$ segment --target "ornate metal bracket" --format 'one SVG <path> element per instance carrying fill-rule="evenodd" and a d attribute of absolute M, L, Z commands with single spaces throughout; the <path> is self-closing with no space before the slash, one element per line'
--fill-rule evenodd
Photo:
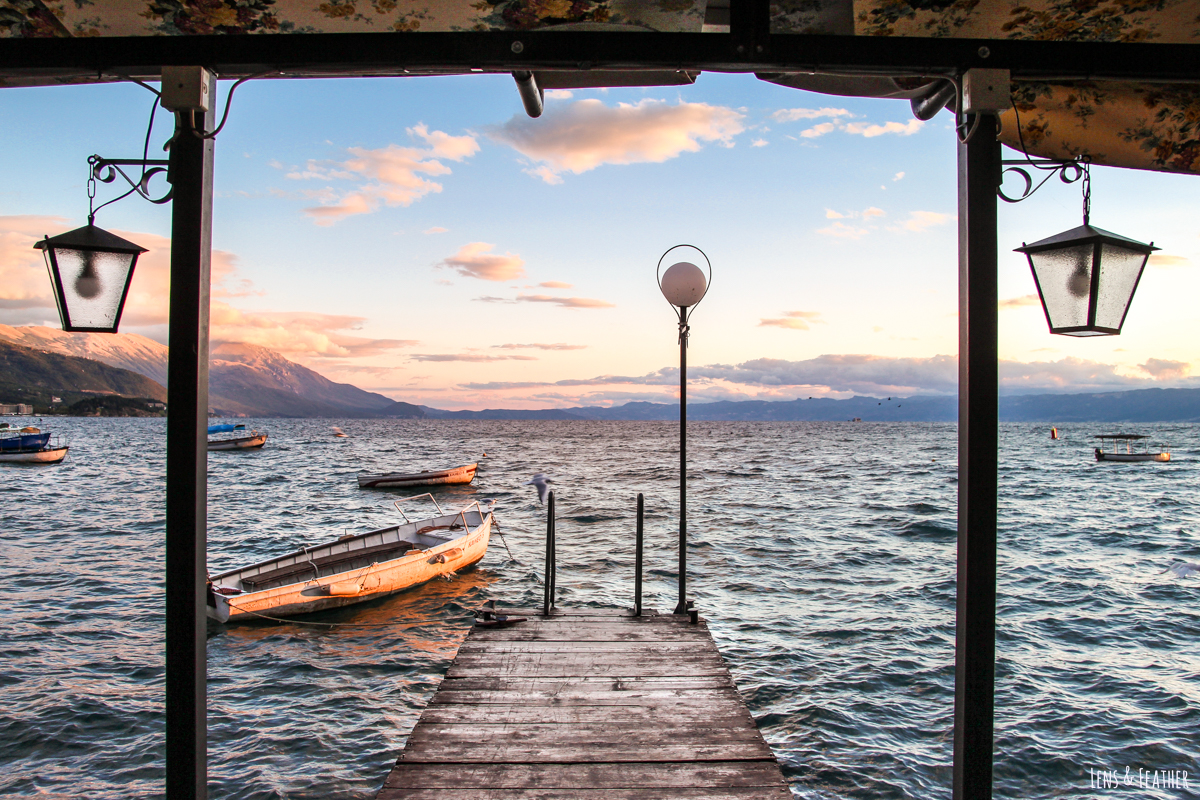
<path fill-rule="evenodd" d="M 997 188 L 997 195 L 1006 202 L 1013 203 L 1022 201 L 1033 195 L 1056 173 L 1062 183 L 1070 184 L 1082 181 L 1083 207 L 1083 220 L 1085 225 L 1089 224 L 1090 216 L 1090 162 L 1087 156 L 1080 156 L 1075 159 L 1067 161 L 1047 159 L 1002 160 L 1001 184 Z M 1024 189 L 1019 197 L 1011 197 L 1003 191 L 1003 176 L 1010 172 L 1018 174 L 1024 181 Z M 1048 173 L 1035 187 L 1033 178 L 1027 168 L 1031 168 Z"/>
<path fill-rule="evenodd" d="M 150 191 L 150 184 L 154 177 L 161 174 L 170 183 L 169 160 L 137 159 L 109 159 L 94 154 L 88 158 L 89 169 L 88 185 L 89 209 L 89 224 L 93 224 L 95 212 L 134 193 L 155 204 L 163 204 L 169 202 L 173 195 L 173 186 L 169 186 L 164 194 L 158 196 Z M 131 187 L 128 191 L 98 206 L 94 206 L 96 182 L 113 183 L 118 175 Z M 130 166 L 141 167 L 141 173 L 136 180 L 121 168 Z"/>
<path fill-rule="evenodd" d="M 998 196 L 1007 203 L 1014 203 L 1022 201 L 1033 195 L 1049 180 L 1057 174 L 1061 182 L 1069 185 L 1087 177 L 1089 164 L 1083 157 L 1067 161 L 1044 159 L 1003 160 L 1000 164 L 1004 167 L 1001 178 L 1001 184 L 997 189 Z M 1003 177 L 1011 172 L 1019 175 L 1024 181 L 1024 188 L 1020 196 L 1014 197 L 1006 194 L 1003 188 Z M 1034 179 L 1029 169 L 1046 172 L 1046 176 L 1034 185 Z"/>

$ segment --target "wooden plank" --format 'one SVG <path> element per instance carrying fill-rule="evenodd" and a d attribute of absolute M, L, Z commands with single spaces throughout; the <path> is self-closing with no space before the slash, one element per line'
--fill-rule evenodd
<path fill-rule="evenodd" d="M 685 788 L 662 788 L 644 789 L 634 788 L 574 789 L 494 789 L 480 787 L 460 789 L 383 789 L 377 796 L 377 800 L 791 800 L 791 794 L 786 787 Z"/>
<path fill-rule="evenodd" d="M 779 767 L 746 708 L 705 625 L 674 616 L 639 618 L 605 615 L 592 611 L 543 617 L 527 610 L 501 609 L 530 620 L 508 629 L 473 628 L 407 743 L 378 800 L 566 800 L 714 800 L 787 799 L 790 795 Z"/>
<path fill-rule="evenodd" d="M 709 729 L 692 740 L 681 741 L 677 738 L 655 737 L 646 741 L 589 739 L 567 742 L 556 736 L 547 736 L 541 741 L 526 741 L 519 750 L 504 742 L 465 737 L 442 741 L 410 738 L 403 753 L 403 760 L 449 764 L 467 763 L 518 762 L 567 763 L 597 761 L 618 762 L 641 762 L 650 758 L 674 761 L 716 761 L 761 760 L 773 757 L 770 750 L 761 740 L 756 742 L 747 740 L 716 742 L 709 740 Z M 572 726 L 553 726 L 559 733 L 567 730 Z"/>
<path fill-rule="evenodd" d="M 620 653 L 628 659 L 634 659 L 644 655 L 679 655 L 706 654 L 720 659 L 719 652 L 711 641 L 597 641 L 593 640 L 573 641 L 506 641 L 492 642 L 468 642 L 459 647 L 458 656 L 549 653 L 554 654 L 589 653 Z"/>
<path fill-rule="evenodd" d="M 565 697 L 569 696 L 610 692 L 675 692 L 732 689 L 733 683 L 729 675 L 720 675 L 575 677 L 473 675 L 456 678 L 446 677 L 432 702 L 437 702 L 443 692 L 483 692 L 546 693 Z"/>
<path fill-rule="evenodd" d="M 598 788 L 753 787 L 786 786 L 774 759 L 761 761 L 663 763 L 659 762 L 563 764 L 462 764 L 451 770 L 435 764 L 399 762 L 384 784 L 388 788 L 440 788 L 485 787 L 497 789 L 531 788 L 563 788 L 594 789 Z"/>
<path fill-rule="evenodd" d="M 667 702 L 641 701 L 636 704 L 546 704 L 532 705 L 523 703 L 507 704 L 440 704 L 427 708 L 420 718 L 421 724 L 528 724 L 633 723 L 665 725 L 664 720 L 694 722 L 711 721 L 724 727 L 734 728 L 753 727 L 753 720 L 748 718 L 741 704 L 729 698 L 694 704 L 680 703 L 676 697 Z"/>

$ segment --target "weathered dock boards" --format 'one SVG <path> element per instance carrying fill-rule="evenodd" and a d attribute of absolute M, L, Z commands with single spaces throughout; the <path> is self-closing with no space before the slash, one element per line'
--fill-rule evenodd
<path fill-rule="evenodd" d="M 507 629 L 473 628 L 418 724 L 376 800 L 544 800 L 570 798 L 604 800 L 782 800 L 791 796 L 778 764 L 748 712 L 705 625 L 679 616 L 632 617 L 596 612 L 556 614 L 546 619 L 536 611 L 504 610 L 529 620 Z"/>

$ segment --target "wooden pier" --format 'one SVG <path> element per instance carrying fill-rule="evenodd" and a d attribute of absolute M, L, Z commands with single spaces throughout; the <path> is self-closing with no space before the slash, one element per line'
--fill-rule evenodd
<path fill-rule="evenodd" d="M 502 610 L 528 620 L 503 630 L 474 627 L 463 643 L 447 675 L 416 726 L 376 800 L 574 800 L 784 800 L 791 796 L 778 764 L 737 691 L 704 622 L 690 623 L 686 616 L 634 616 L 597 611 L 561 612 L 545 617 L 538 611 Z"/>

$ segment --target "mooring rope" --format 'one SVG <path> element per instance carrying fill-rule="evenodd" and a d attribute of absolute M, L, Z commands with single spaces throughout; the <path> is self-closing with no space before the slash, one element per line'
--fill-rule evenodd
<path fill-rule="evenodd" d="M 444 622 L 450 620 L 434 620 L 410 623 L 357 623 L 311 622 L 293 619 L 279 618 L 261 614 L 241 607 L 229 602 L 229 606 L 249 615 L 277 622 L 291 624 L 330 628 L 335 627 L 370 628 L 389 627 L 396 627 L 407 628 Z"/>

